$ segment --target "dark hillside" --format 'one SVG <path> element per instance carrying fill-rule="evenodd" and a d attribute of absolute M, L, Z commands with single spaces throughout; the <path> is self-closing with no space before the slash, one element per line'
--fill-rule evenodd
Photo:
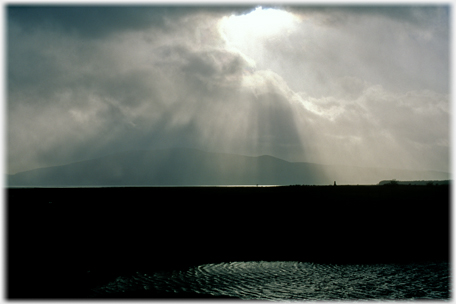
<path fill-rule="evenodd" d="M 96 159 L 60 166 L 33 170 L 9 176 L 8 186 L 95 186 L 118 185 L 220 185 L 291 184 L 295 183 L 320 184 L 328 182 L 320 165 L 303 163 L 295 164 L 269 156 L 251 157 L 239 155 L 216 153 L 211 153 L 190 149 L 167 149 L 165 150 L 137 151 L 120 153 Z"/>
<path fill-rule="evenodd" d="M 449 179 L 449 174 L 444 172 L 413 171 L 388 169 L 335 166 L 331 166 L 301 162 L 290 162 L 270 156 L 251 157 L 247 156 L 230 154 L 205 152 L 193 149 L 165 149 L 157 150 L 131 151 L 66 165 L 39 169 L 18 173 L 7 177 L 8 186 L 101 186 L 174 185 L 284 185 L 301 184 L 312 185 L 328 185 L 336 181 L 340 184 L 377 184 L 380 180 L 395 178 L 403 180 L 420 179 Z"/>

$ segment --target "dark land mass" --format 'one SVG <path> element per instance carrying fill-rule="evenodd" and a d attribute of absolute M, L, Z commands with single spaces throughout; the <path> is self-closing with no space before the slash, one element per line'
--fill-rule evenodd
<path fill-rule="evenodd" d="M 160 187 L 94 188 L 27 188 L 6 190 L 7 214 L 6 288 L 8 299 L 64 299 L 93 297 L 92 288 L 106 284 L 121 275 L 129 275 L 139 271 L 145 273 L 162 270 L 184 269 L 190 266 L 212 263 L 236 261 L 295 261 L 338 264 L 345 263 L 365 264 L 370 263 L 406 263 L 440 261 L 449 261 L 450 237 L 450 189 L 448 185 L 424 186 L 299 186 L 277 187 Z M 180 295 L 187 298 L 204 297 L 200 295 Z M 147 297 L 170 297 L 161 293 Z"/>
<path fill-rule="evenodd" d="M 255 157 L 231 154 L 206 152 L 194 149 L 165 149 L 159 150 L 128 151 L 98 158 L 64 165 L 33 170 L 6 176 L 8 186 L 104 186 L 170 185 L 289 185 L 294 184 L 325 185 L 332 184 L 334 180 L 341 184 L 376 184 L 381 180 L 391 179 L 406 180 L 447 180 L 451 177 L 448 172 L 428 171 L 422 171 L 325 165 L 303 162 L 289 162 L 281 159 L 266 155 Z"/>
<path fill-rule="evenodd" d="M 452 181 L 448 180 L 422 180 L 406 181 L 388 180 L 384 180 L 386 181 L 381 181 L 380 180 L 379 185 L 424 185 L 428 186 L 441 185 L 450 185 Z"/>

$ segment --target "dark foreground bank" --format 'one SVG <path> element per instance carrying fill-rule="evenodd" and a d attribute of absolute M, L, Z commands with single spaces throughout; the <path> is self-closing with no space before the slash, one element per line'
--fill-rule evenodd
<path fill-rule="evenodd" d="M 311 186 L 307 187 L 227 188 L 112 188 L 6 189 L 7 210 L 7 279 L 7 298 L 77 298 L 92 297 L 91 289 L 107 283 L 121 275 L 129 276 L 137 271 L 146 272 L 180 269 L 201 264 L 237 261 L 298 261 L 331 264 L 405 263 L 449 261 L 450 190 L 448 186 Z M 180 296 L 190 298 L 204 296 L 189 294 Z M 169 296 L 157 293 L 157 297 Z"/>

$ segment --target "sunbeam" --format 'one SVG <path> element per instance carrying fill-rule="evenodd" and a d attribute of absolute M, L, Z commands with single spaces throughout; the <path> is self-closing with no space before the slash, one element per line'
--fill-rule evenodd
<path fill-rule="evenodd" d="M 8 11 L 8 108 L 8 174 L 89 159 L 124 150 L 188 147 L 206 151 L 258 156 L 267 154 L 284 160 L 353 166 L 449 171 L 449 95 L 448 84 L 449 41 L 447 6 L 437 6 L 399 10 L 399 15 L 382 8 L 324 8 L 300 6 L 235 8 L 219 7 L 168 8 L 151 6 L 139 9 L 87 7 L 76 9 L 34 7 L 27 11 L 11 6 Z M 103 24 L 94 16 L 103 16 Z M 87 16 L 83 25 L 80 16 Z"/>

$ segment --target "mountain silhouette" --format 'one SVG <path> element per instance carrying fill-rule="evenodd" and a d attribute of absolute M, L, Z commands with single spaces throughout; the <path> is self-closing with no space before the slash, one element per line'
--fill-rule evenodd
<path fill-rule="evenodd" d="M 58 166 L 37 169 L 6 176 L 8 186 L 106 186 L 189 185 L 296 185 L 313 185 L 332 184 L 335 180 L 339 184 L 375 184 L 382 180 L 394 179 L 403 180 L 440 180 L 449 179 L 449 174 L 445 172 L 429 171 L 419 171 L 341 166 L 333 166 L 302 162 L 290 162 L 274 157 L 266 155 L 256 157 L 231 154 L 206 152 L 194 149 L 178 148 L 174 149 L 146 150 L 124 152 L 89 160 Z"/>

